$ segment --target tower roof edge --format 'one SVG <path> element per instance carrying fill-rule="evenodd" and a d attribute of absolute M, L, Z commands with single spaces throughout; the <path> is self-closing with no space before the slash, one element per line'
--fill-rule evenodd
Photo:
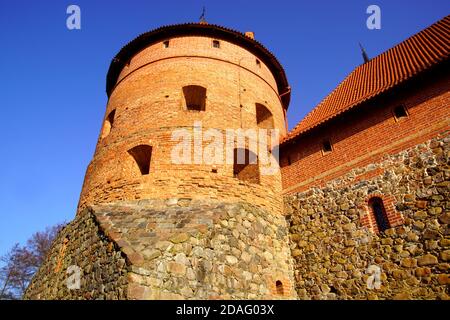
<path fill-rule="evenodd" d="M 287 109 L 290 101 L 290 89 L 284 69 L 277 59 L 264 45 L 241 32 L 218 25 L 201 23 L 186 23 L 163 26 L 144 33 L 140 35 L 131 41 L 122 48 L 111 61 L 107 75 L 106 84 L 106 91 L 109 98 L 113 90 L 120 73 L 122 69 L 129 59 L 138 52 L 151 44 L 161 41 L 170 37 L 196 35 L 210 36 L 216 38 L 229 41 L 245 48 L 260 58 L 270 69 L 276 80 L 279 94 L 285 109 Z"/>

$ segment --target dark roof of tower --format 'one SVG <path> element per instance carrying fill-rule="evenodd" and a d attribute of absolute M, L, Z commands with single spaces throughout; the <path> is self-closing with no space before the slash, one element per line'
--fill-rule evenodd
<path fill-rule="evenodd" d="M 387 91 L 426 70 L 449 58 L 450 50 L 450 15 L 441 20 L 367 62 L 359 66 L 351 73 L 321 102 L 294 127 L 282 142 L 287 142 L 353 108 Z"/>
<path fill-rule="evenodd" d="M 190 36 L 194 35 L 207 36 L 228 41 L 245 48 L 254 54 L 266 64 L 273 74 L 276 80 L 279 94 L 280 94 L 284 106 L 287 110 L 290 100 L 290 90 L 286 75 L 282 66 L 273 54 L 259 42 L 251 38 L 240 32 L 217 25 L 205 23 L 187 23 L 164 26 L 158 28 L 140 35 L 122 48 L 116 56 L 112 59 L 107 76 L 106 93 L 107 91 L 108 98 L 113 90 L 122 69 L 131 58 L 138 52 L 152 44 L 166 39 L 171 37 L 182 36 Z"/>

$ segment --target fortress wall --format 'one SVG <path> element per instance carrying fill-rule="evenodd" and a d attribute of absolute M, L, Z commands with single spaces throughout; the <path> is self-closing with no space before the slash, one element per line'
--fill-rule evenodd
<path fill-rule="evenodd" d="M 425 142 L 392 155 L 386 155 L 378 162 L 355 168 L 321 186 L 285 196 L 285 212 L 290 223 L 290 234 L 292 254 L 295 260 L 295 270 L 296 288 L 300 299 L 449 299 L 450 269 L 450 204 L 448 200 L 450 191 L 450 135 L 446 132 Z M 368 201 L 373 195 L 382 198 L 391 227 L 383 232 L 379 231 Z M 368 267 L 373 265 L 380 268 L 381 288 L 369 289 L 366 284 L 370 274 Z"/>
<path fill-rule="evenodd" d="M 247 203 L 229 203 L 206 200 L 172 199 L 168 200 L 148 199 L 137 201 L 124 201 L 87 208 L 59 233 L 44 264 L 36 274 L 26 292 L 24 299 L 241 299 L 295 299 L 297 295 L 294 286 L 292 259 L 288 244 L 288 229 L 284 217 L 271 215 L 266 211 Z M 69 289 L 67 284 L 73 274 L 68 271 L 71 265 L 80 269 L 80 288 Z"/>
<path fill-rule="evenodd" d="M 268 108 L 273 116 L 273 127 L 279 129 L 282 135 L 286 133 L 284 113 L 278 94 L 275 79 L 263 61 L 256 63 L 257 57 L 245 49 L 229 42 L 220 39 L 220 48 L 212 47 L 212 38 L 197 36 L 171 38 L 169 48 L 164 48 L 163 42 L 152 44 L 135 55 L 123 70 L 108 102 L 104 123 L 93 159 L 87 170 L 79 204 L 79 210 L 83 209 L 86 205 L 121 200 L 180 197 L 222 199 L 226 201 L 246 201 L 267 209 L 271 212 L 281 212 L 281 200 L 278 195 L 281 190 L 281 180 L 279 172 L 269 176 L 260 175 L 260 183 L 244 182 L 233 175 L 233 165 L 228 163 L 215 165 L 202 163 L 185 165 L 173 164 L 170 153 L 179 142 L 171 138 L 175 130 L 185 128 L 191 132 L 195 122 L 201 122 L 204 132 L 211 128 L 222 130 L 257 128 L 256 103 L 261 104 Z M 197 85 L 206 88 L 205 111 L 187 111 L 183 89 L 186 85 Z M 149 175 L 141 175 L 128 151 L 138 144 L 149 144 L 152 148 L 150 171 Z M 114 109 L 115 115 L 112 127 L 107 135 L 103 135 L 108 116 Z"/>
<path fill-rule="evenodd" d="M 54 241 L 45 261 L 33 278 L 24 295 L 24 299 L 41 300 L 67 299 L 71 300 L 86 299 L 105 299 L 109 300 L 126 299 L 128 282 L 127 280 L 128 268 L 125 255 L 119 250 L 119 246 L 108 238 L 100 227 L 91 210 L 86 209 L 84 213 L 76 218 L 61 230 Z M 69 278 L 75 275 L 71 265 L 80 268 L 80 287 L 71 289 L 66 285 L 75 283 Z"/>

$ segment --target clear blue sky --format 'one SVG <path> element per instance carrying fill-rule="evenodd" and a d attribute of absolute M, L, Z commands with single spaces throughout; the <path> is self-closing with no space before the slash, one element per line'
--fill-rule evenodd
<path fill-rule="evenodd" d="M 208 22 L 222 25 L 241 31 L 254 30 L 257 39 L 272 51 L 284 66 L 293 91 L 288 117 L 290 128 L 322 99 L 354 68 L 362 62 L 357 42 L 362 41 L 370 57 L 377 55 L 450 13 L 450 2 L 435 0 L 356 0 L 334 1 L 327 0 L 257 1 L 170 0 L 160 1 L 108 1 L 104 0 L 44 1 L 0 0 L 0 58 L 1 117 L 0 136 L 3 140 L 0 161 L 0 255 L 10 248 L 14 242 L 23 242 L 34 232 L 64 220 L 70 221 L 74 216 L 86 168 L 93 154 L 107 100 L 105 92 L 105 78 L 110 61 L 120 48 L 139 34 L 162 25 L 198 21 L 203 4 L 207 7 L 206 17 Z M 366 8 L 371 4 L 380 5 L 382 12 L 382 30 L 371 30 L 366 29 Z M 66 7 L 75 3 L 81 7 L 81 30 L 70 31 L 66 27 Z"/>

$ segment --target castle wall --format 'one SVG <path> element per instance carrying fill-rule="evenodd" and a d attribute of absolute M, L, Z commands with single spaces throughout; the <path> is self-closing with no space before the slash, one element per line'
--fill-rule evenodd
<path fill-rule="evenodd" d="M 379 162 L 385 154 L 394 154 L 400 151 L 426 141 L 449 128 L 450 122 L 450 81 L 444 65 L 441 69 L 422 75 L 400 87 L 353 110 L 349 111 L 321 127 L 311 130 L 303 135 L 294 143 L 287 143 L 281 146 L 281 160 L 283 188 L 283 193 L 293 193 L 306 190 L 312 187 L 325 185 L 327 181 L 340 177 L 352 169 Z M 409 116 L 396 121 L 392 110 L 400 105 L 405 106 Z M 322 151 L 322 144 L 324 140 L 331 140 L 333 151 L 324 155 Z"/>
<path fill-rule="evenodd" d="M 228 203 L 215 201 L 172 198 L 168 200 L 150 199 L 135 201 L 124 201 L 87 208 L 59 233 L 45 262 L 34 277 L 25 295 L 25 299 L 242 299 L 296 299 L 294 284 L 292 259 L 288 244 L 288 229 L 283 215 L 275 216 L 262 209 L 246 203 Z M 70 266 L 80 267 L 80 288 L 68 289 L 67 284 L 72 274 L 67 272 Z"/>
<path fill-rule="evenodd" d="M 394 154 L 384 156 L 377 162 L 352 168 L 338 178 L 329 180 L 325 185 L 290 194 L 285 196 L 285 212 L 290 223 L 291 248 L 295 263 L 296 288 L 300 299 L 449 299 L 450 269 L 450 213 L 449 193 L 450 189 L 450 137 L 448 131 L 427 141 Z M 395 227 L 379 232 L 367 203 L 372 195 L 382 198 L 387 211 L 393 213 L 388 219 L 400 218 Z M 380 268 L 381 288 L 369 289 L 366 282 L 370 276 L 370 268 Z M 442 95 L 426 104 L 428 108 L 432 108 L 449 95 Z M 433 119 L 440 110 L 433 110 L 428 116 Z M 413 108 L 410 113 L 420 112 Z"/>
<path fill-rule="evenodd" d="M 260 152 L 250 147 L 257 137 L 248 137 L 243 146 L 233 145 L 227 149 L 227 130 L 242 130 L 272 127 L 286 135 L 285 116 L 274 76 L 263 61 L 242 47 L 220 39 L 220 49 L 213 46 L 213 38 L 199 36 L 171 37 L 168 45 L 162 41 L 148 46 L 136 54 L 125 65 L 110 96 L 94 156 L 87 169 L 76 218 L 58 236 L 44 265 L 35 276 L 25 296 L 29 299 L 72 299 L 291 299 L 296 297 L 286 223 L 282 212 L 281 179 L 278 161 L 271 159 L 276 171 L 268 176 L 263 171 L 267 166 L 260 158 L 258 163 L 241 170 L 233 162 L 235 147 L 249 148 L 260 156 Z M 81 268 L 81 289 L 69 290 L 66 285 L 67 277 L 66 270 L 71 264 Z M 196 157 L 199 153 L 207 156 L 212 141 L 217 142 L 223 162 L 212 163 Z M 174 149 L 185 146 L 191 149 L 187 153 L 192 163 L 176 163 L 172 156 Z M 214 128 L 216 136 L 209 139 L 204 134 Z M 184 129 L 181 141 L 172 134 Z M 278 137 L 272 147 L 278 144 Z"/>
<path fill-rule="evenodd" d="M 128 268 L 125 255 L 119 250 L 118 246 L 105 235 L 91 211 L 86 209 L 83 214 L 77 217 L 59 232 L 43 264 L 34 276 L 24 295 L 24 299 L 41 299 L 45 300 L 66 299 L 106 299 L 110 300 L 125 299 L 127 295 L 127 273 Z M 68 284 L 74 284 L 75 277 L 74 269 L 70 269 L 71 265 L 80 268 L 80 287 L 69 289 Z"/>
<path fill-rule="evenodd" d="M 181 197 L 222 199 L 226 201 L 244 200 L 278 213 L 282 207 L 282 202 L 278 195 L 281 190 L 281 178 L 279 173 L 267 176 L 261 175 L 259 183 L 244 182 L 234 177 L 232 164 L 204 164 L 178 165 L 173 163 L 170 154 L 179 141 L 171 139 L 175 130 L 185 128 L 191 132 L 195 121 L 201 121 L 203 132 L 213 128 L 221 130 L 244 128 L 257 128 L 256 115 L 256 102 L 265 105 L 272 113 L 274 126 L 282 135 L 286 133 L 284 114 L 274 77 L 263 61 L 256 62 L 257 57 L 245 49 L 227 41 L 220 40 L 220 48 L 212 47 L 212 38 L 197 36 L 171 38 L 168 49 L 164 47 L 162 41 L 151 45 L 135 55 L 123 70 L 108 102 L 105 118 L 105 127 L 108 115 L 115 109 L 114 123 L 108 135 L 100 135 L 95 154 L 87 170 L 79 204 L 79 210 L 90 204 L 103 203 L 120 200 L 131 200 L 147 198 L 160 198 Z M 182 88 L 188 85 L 198 85 L 207 89 L 205 111 L 186 110 Z M 150 174 L 141 176 L 132 158 L 127 151 L 138 144 L 148 144 L 152 146 Z"/>

